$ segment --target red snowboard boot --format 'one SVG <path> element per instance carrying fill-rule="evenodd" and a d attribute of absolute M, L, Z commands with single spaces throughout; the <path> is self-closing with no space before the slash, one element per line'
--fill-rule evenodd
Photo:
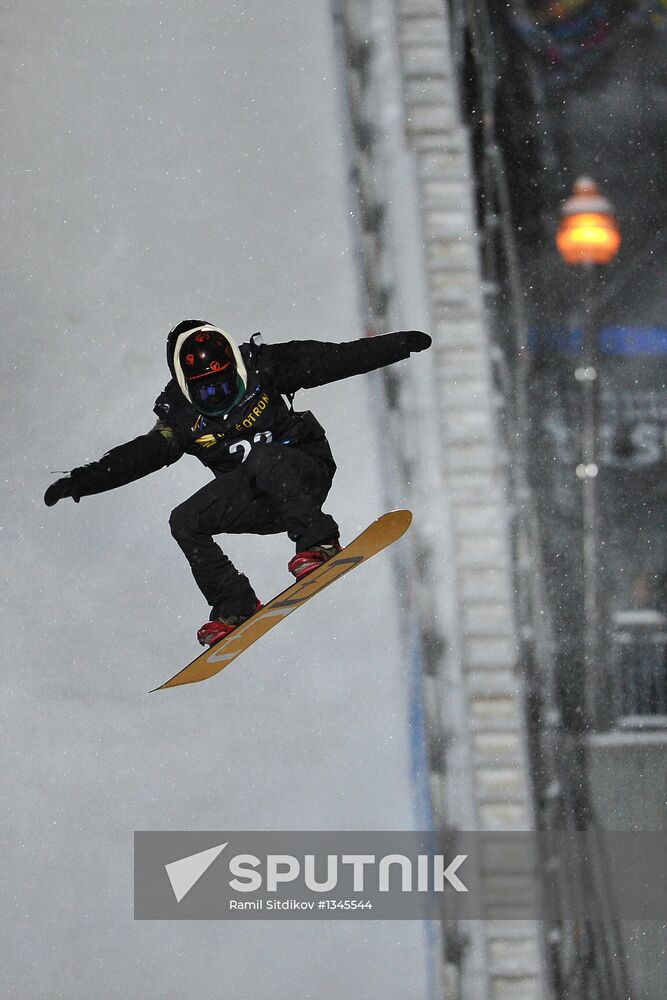
<path fill-rule="evenodd" d="M 296 579 L 298 581 L 319 567 L 341 551 L 341 545 L 337 539 L 329 543 L 321 545 L 317 545 L 308 550 L 299 552 L 292 558 L 288 564 L 288 569 Z"/>
<path fill-rule="evenodd" d="M 202 646 L 211 646 L 229 634 L 237 627 L 249 618 L 252 615 L 230 615 L 223 618 L 208 621 L 197 631 L 197 638 Z M 263 606 L 258 599 L 253 614 L 260 610 Z"/>

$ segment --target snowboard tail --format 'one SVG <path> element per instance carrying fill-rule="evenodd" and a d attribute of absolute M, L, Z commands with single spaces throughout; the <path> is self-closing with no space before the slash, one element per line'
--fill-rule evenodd
<path fill-rule="evenodd" d="M 400 538 L 408 528 L 412 519 L 411 511 L 397 510 L 382 515 L 342 550 L 320 567 L 276 596 L 252 616 L 171 678 L 153 690 L 161 690 L 186 684 L 196 683 L 214 676 L 282 620 L 332 583 Z"/>

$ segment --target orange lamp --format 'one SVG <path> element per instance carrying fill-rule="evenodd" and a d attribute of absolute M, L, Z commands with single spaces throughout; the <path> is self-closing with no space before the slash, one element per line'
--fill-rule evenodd
<path fill-rule="evenodd" d="M 621 235 L 610 203 L 600 192 L 594 181 L 586 177 L 582 177 L 575 182 L 573 195 L 565 202 L 561 212 L 561 219 L 556 238 L 556 244 L 561 255 L 567 264 L 572 265 L 610 264 L 616 256 L 621 244 Z"/>

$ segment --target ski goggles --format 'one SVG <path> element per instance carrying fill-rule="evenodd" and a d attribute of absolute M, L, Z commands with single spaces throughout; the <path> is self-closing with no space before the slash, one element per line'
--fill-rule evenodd
<path fill-rule="evenodd" d="M 201 381 L 191 381 L 188 386 L 191 399 L 196 403 L 208 408 L 215 408 L 226 405 L 236 395 L 238 388 L 238 379 L 235 371 L 225 374 L 213 380 Z"/>

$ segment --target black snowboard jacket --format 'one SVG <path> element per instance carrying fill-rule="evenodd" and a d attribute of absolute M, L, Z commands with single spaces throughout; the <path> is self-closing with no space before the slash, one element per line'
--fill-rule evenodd
<path fill-rule="evenodd" d="M 173 463 L 187 453 L 195 456 L 218 477 L 246 460 L 251 448 L 271 442 L 303 448 L 321 456 L 335 467 L 323 429 L 311 412 L 294 412 L 291 397 L 299 390 L 323 385 L 389 365 L 409 357 L 408 337 L 403 331 L 344 343 L 296 341 L 272 345 L 261 344 L 257 337 L 239 347 L 248 375 L 247 391 L 243 398 L 228 414 L 218 417 L 203 416 L 185 397 L 176 380 L 172 378 L 155 402 L 156 423 L 149 432 L 110 450 L 98 461 L 73 469 L 70 474 L 76 497 L 99 493 L 127 484 Z"/>

